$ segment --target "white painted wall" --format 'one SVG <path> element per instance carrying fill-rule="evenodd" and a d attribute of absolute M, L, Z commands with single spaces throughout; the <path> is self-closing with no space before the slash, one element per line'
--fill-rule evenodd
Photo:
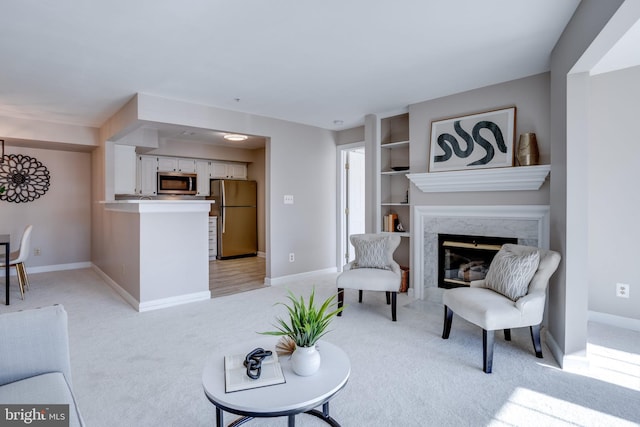
<path fill-rule="evenodd" d="M 588 263 L 588 226 L 583 217 L 587 208 L 587 184 L 585 142 L 581 130 L 585 128 L 588 118 L 583 111 L 568 111 L 569 104 L 580 108 L 586 99 L 582 93 L 573 98 L 567 81 L 571 79 L 574 91 L 584 92 L 584 83 L 580 75 L 567 78 L 573 67 L 593 42 L 623 1 L 619 0 L 602 1 L 583 0 L 578 7 L 551 54 L 551 96 L 550 101 L 551 179 L 550 197 L 551 215 L 551 248 L 560 252 L 564 258 L 551 280 L 549 288 L 549 335 L 554 355 L 563 368 L 574 356 L 581 357 L 586 353 L 588 288 L 586 277 L 586 267 Z"/>
<path fill-rule="evenodd" d="M 588 223 L 589 235 L 588 254 L 589 310 L 640 320 L 640 271 L 638 267 L 638 245 L 640 234 L 637 219 L 640 208 L 640 193 L 637 186 L 640 181 L 640 149 L 635 130 L 640 113 L 640 66 L 594 76 L 590 79 L 588 161 L 589 176 L 588 181 Z M 618 281 L 631 285 L 629 300 L 615 297 L 615 285 Z"/>
<path fill-rule="evenodd" d="M 64 265 L 91 262 L 90 244 L 91 198 L 91 158 L 89 153 L 28 148 L 6 145 L 5 154 L 20 154 L 37 158 L 50 172 L 50 187 L 48 192 L 33 202 L 23 203 L 12 203 L 0 200 L 0 234 L 10 233 L 12 238 L 12 250 L 17 250 L 25 226 L 31 223 L 34 227 L 31 242 L 32 248 L 41 248 L 41 256 L 31 255 L 26 263 L 28 271 L 34 268 L 44 269 L 48 266 L 59 268 Z"/>

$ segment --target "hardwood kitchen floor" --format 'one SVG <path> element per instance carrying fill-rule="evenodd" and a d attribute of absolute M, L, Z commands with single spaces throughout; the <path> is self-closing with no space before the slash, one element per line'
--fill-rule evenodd
<path fill-rule="evenodd" d="M 264 280 L 266 273 L 266 265 L 264 257 L 251 257 L 221 260 L 214 260 L 209 262 L 209 287 L 213 297 L 234 294 L 264 287 Z"/>

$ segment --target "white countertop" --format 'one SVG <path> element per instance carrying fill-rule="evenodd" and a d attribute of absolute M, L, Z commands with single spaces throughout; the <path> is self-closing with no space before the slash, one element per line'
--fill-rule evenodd
<path fill-rule="evenodd" d="M 183 200 L 179 199 L 173 200 L 168 199 L 158 200 L 151 200 L 130 199 L 126 200 L 100 201 L 100 203 L 105 205 L 105 209 L 113 211 L 145 213 L 157 213 L 161 212 L 168 213 L 181 213 L 204 212 L 208 214 L 214 201 L 209 199 L 193 200 Z"/>

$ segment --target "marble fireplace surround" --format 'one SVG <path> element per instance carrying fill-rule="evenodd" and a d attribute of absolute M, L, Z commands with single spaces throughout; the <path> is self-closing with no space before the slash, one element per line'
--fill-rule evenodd
<path fill-rule="evenodd" d="M 437 286 L 438 276 L 438 233 L 517 238 L 520 244 L 549 248 L 550 208 L 546 205 L 504 205 L 502 206 L 415 206 L 413 212 L 413 263 L 414 268 L 413 283 L 417 284 L 413 289 L 413 297 L 441 303 L 443 289 Z"/>

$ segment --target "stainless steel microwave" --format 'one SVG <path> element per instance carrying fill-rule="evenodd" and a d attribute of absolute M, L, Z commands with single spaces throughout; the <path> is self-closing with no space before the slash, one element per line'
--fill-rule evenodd
<path fill-rule="evenodd" d="M 157 172 L 157 194 L 176 195 L 197 195 L 197 174 L 193 173 L 171 172 Z"/>

